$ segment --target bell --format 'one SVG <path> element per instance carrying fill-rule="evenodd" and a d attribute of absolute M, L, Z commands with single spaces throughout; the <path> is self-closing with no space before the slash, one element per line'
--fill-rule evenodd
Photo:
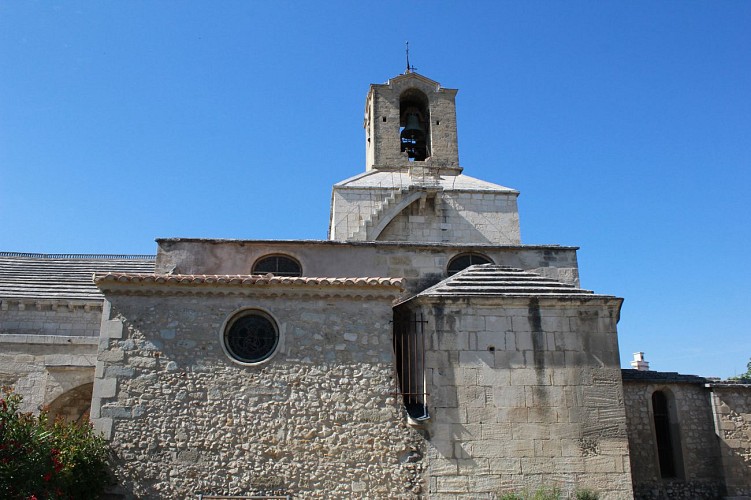
<path fill-rule="evenodd" d="M 402 140 L 408 140 L 417 143 L 424 141 L 425 137 L 425 131 L 420 124 L 419 115 L 414 112 L 407 112 L 405 122 L 405 126 L 400 136 Z"/>

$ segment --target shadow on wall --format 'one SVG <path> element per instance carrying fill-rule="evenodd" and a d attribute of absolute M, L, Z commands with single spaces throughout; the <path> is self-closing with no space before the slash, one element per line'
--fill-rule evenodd
<path fill-rule="evenodd" d="M 79 386 L 64 393 L 59 396 L 51 403 L 47 407 L 50 420 L 52 421 L 61 418 L 68 422 L 84 422 L 89 420 L 93 388 L 93 382 Z"/>

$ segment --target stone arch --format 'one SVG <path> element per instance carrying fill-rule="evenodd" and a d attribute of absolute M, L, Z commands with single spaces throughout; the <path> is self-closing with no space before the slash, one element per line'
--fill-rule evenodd
<path fill-rule="evenodd" d="M 88 421 L 90 412 L 93 389 L 93 383 L 87 383 L 66 391 L 60 395 L 47 406 L 48 413 L 51 421 L 61 418 L 69 422 L 73 421 L 78 422 Z"/>
<path fill-rule="evenodd" d="M 372 229 L 371 235 L 368 239 L 372 241 L 377 240 L 380 235 L 391 221 L 410 205 L 421 198 L 426 194 L 422 191 L 413 191 L 402 197 L 400 201 L 393 207 L 383 214 Z"/>

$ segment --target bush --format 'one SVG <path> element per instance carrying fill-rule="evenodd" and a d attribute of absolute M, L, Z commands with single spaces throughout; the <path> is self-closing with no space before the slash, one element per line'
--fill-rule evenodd
<path fill-rule="evenodd" d="M 51 424 L 45 411 L 38 416 L 17 411 L 23 398 L 5 386 L 0 391 L 0 498 L 7 499 L 44 500 L 95 498 L 100 496 L 109 480 L 107 463 L 108 449 L 103 438 L 96 435 L 89 423 L 67 423 L 61 420 Z"/>
<path fill-rule="evenodd" d="M 558 500 L 562 498 L 562 493 L 560 489 L 556 487 L 551 488 L 539 487 L 534 492 L 514 493 L 506 493 L 500 496 L 498 500 Z"/>
<path fill-rule="evenodd" d="M 560 488 L 556 487 L 549 488 L 545 487 L 539 487 L 533 492 L 527 491 L 523 493 L 506 493 L 499 496 L 499 500 L 559 500 L 565 497 L 564 496 Z M 576 490 L 574 494 L 576 500 L 599 500 L 599 494 L 593 490 L 587 489 Z"/>
<path fill-rule="evenodd" d="M 576 500 L 599 500 L 599 494 L 593 490 L 587 489 L 583 489 L 576 492 Z"/>

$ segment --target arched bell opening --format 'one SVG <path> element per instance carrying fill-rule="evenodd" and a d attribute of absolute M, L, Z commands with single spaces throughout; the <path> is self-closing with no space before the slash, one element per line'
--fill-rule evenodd
<path fill-rule="evenodd" d="M 400 136 L 401 152 L 406 153 L 410 161 L 423 161 L 430 156 L 430 132 L 429 128 L 430 118 L 429 102 L 427 96 L 422 92 L 416 89 L 408 89 L 401 94 L 399 103 L 400 119 Z"/>

